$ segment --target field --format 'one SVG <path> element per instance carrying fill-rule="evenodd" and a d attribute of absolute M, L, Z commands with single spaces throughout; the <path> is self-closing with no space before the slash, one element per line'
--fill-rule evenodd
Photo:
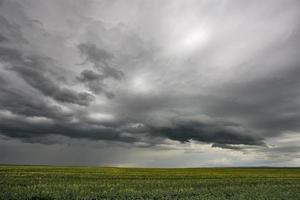
<path fill-rule="evenodd" d="M 0 200 L 14 199 L 43 200 L 58 199 L 137 199 L 184 199 L 191 200 L 195 199 L 214 200 L 233 199 L 238 200 L 249 199 L 268 200 L 266 199 L 296 200 L 300 200 L 300 168 L 214 168 L 168 169 L 124 168 L 77 167 L 24 166 L 0 166 Z"/>

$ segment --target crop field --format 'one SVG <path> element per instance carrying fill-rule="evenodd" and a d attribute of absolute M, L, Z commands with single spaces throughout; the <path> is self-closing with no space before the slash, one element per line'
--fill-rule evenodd
<path fill-rule="evenodd" d="M 42 200 L 63 199 L 116 199 L 114 200 L 123 199 L 182 199 L 191 200 L 195 199 L 214 200 L 232 199 L 241 200 L 245 199 L 250 200 L 256 199 L 263 200 L 273 199 L 276 200 L 300 200 L 300 168 L 204 168 L 174 169 L 124 168 L 79 167 L 24 166 L 0 166 L 0 200 L 15 199 Z"/>

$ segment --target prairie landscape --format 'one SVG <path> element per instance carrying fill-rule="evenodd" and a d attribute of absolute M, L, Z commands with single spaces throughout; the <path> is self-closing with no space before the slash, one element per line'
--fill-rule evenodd
<path fill-rule="evenodd" d="M 214 200 L 232 199 L 239 200 L 296 200 L 300 199 L 300 168 L 127 168 L 93 167 L 62 167 L 40 166 L 0 166 L 0 199 L 5 200 L 9 199 L 16 200 L 26 199 L 33 200 L 76 199 L 80 200 L 111 199 L 154 199 L 182 199 L 191 200 L 195 199 Z"/>
<path fill-rule="evenodd" d="M 300 0 L 134 0 L 0 0 L 0 200 L 128 200 L 300 200 Z"/>

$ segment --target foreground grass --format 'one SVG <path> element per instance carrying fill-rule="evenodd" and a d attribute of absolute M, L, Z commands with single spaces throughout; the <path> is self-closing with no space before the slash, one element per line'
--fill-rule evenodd
<path fill-rule="evenodd" d="M 195 199 L 216 200 L 230 199 L 241 200 L 255 199 L 262 200 L 300 200 L 300 168 L 226 168 L 174 169 L 153 169 L 131 168 L 108 168 L 86 167 L 59 167 L 37 166 L 0 166 L 0 200 L 15 199 L 47 200 L 54 199 L 119 199 L 182 199 L 191 200 Z"/>

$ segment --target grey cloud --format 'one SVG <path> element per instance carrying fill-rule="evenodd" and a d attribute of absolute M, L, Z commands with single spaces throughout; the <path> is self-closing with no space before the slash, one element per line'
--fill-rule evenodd
<path fill-rule="evenodd" d="M 110 141 L 131 142 L 129 143 L 136 141 L 136 138 L 132 137 L 124 136 L 116 128 L 107 126 L 86 124 L 81 122 L 75 122 L 57 119 L 53 119 L 33 118 L 28 117 L 19 115 L 8 115 L 2 112 L 0 115 L 1 122 L 0 129 L 1 134 L 8 136 L 12 138 L 17 138 L 21 139 L 26 142 L 34 141 L 38 142 L 39 137 L 42 141 L 42 136 L 45 136 L 53 134 L 66 136 L 72 138 L 83 138 L 93 140 L 106 140 Z"/>
<path fill-rule="evenodd" d="M 101 94 L 101 93 L 105 94 L 108 98 L 112 98 L 116 95 L 107 89 L 107 85 L 105 84 L 105 80 L 111 78 L 111 79 L 120 80 L 123 78 L 124 74 L 123 72 L 111 66 L 112 64 L 112 59 L 115 57 L 110 53 L 102 49 L 98 48 L 95 44 L 89 43 L 83 43 L 77 46 L 81 54 L 87 58 L 85 62 L 89 61 L 99 73 L 97 73 L 91 70 L 83 70 L 77 79 L 84 83 L 89 90 L 96 94 Z"/>
<path fill-rule="evenodd" d="M 86 106 L 93 100 L 93 96 L 91 94 L 84 92 L 80 92 L 78 93 L 72 90 L 64 88 L 62 88 L 57 85 L 51 80 L 46 77 L 43 73 L 35 69 L 26 68 L 23 66 L 15 66 L 10 69 L 16 72 L 29 84 L 33 87 L 37 89 L 42 93 L 47 96 L 53 97 L 56 100 L 63 102 L 69 103 L 73 103 Z"/>
<path fill-rule="evenodd" d="M 6 37 L 0 34 L 0 43 L 7 42 L 8 40 Z"/>
<path fill-rule="evenodd" d="M 20 26 L 19 26 L 16 24 L 10 23 L 5 17 L 1 16 L 0 17 L 0 24 L 1 28 L 0 30 L 0 34 L 2 38 L 6 38 L 5 42 L 10 40 L 14 42 L 15 43 L 24 43 L 28 42 L 24 38 L 21 33 Z"/>
<path fill-rule="evenodd" d="M 43 94 L 47 96 L 51 97 L 58 101 L 77 104 L 86 106 L 93 100 L 93 96 L 86 92 L 77 92 L 70 89 L 65 88 L 61 87 L 51 78 L 51 74 L 55 73 L 51 68 L 54 63 L 51 58 L 39 55 L 27 55 L 24 49 L 18 47 L 17 43 L 26 44 L 28 43 L 23 37 L 19 26 L 15 24 L 9 23 L 6 17 L 0 16 L 1 32 L 5 37 L 9 38 L 9 43 L 7 44 L 11 47 L 4 46 L 0 46 L 0 61 L 8 65 L 7 69 L 14 71 L 30 85 L 38 90 Z"/>
<path fill-rule="evenodd" d="M 0 91 L 0 110 L 7 110 L 19 115 L 35 117 L 42 117 L 58 119 L 67 119 L 71 117 L 70 113 L 64 113 L 60 107 L 52 105 L 45 100 L 37 96 L 38 95 L 29 94 L 17 88 L 11 87 L 9 82 L 0 76 L 0 84 L 1 82 Z"/>
<path fill-rule="evenodd" d="M 54 99 L 62 102 L 73 103 L 81 105 L 87 105 L 93 100 L 93 96 L 89 93 L 81 92 L 78 93 L 72 90 L 65 88 L 60 87 L 47 77 L 47 73 L 44 69 L 47 59 L 42 58 L 37 56 L 24 58 L 18 50 L 6 48 L 0 48 L 0 57 L 2 61 L 11 63 L 11 66 L 7 68 L 15 72 L 28 83 L 28 84 L 37 89 L 42 93 L 47 96 L 54 98 Z"/>
<path fill-rule="evenodd" d="M 99 74 L 91 70 L 83 70 L 78 78 L 79 81 L 84 83 L 88 89 L 92 92 L 96 94 L 100 94 L 103 93 L 109 98 L 113 98 L 114 96 L 114 94 L 113 93 L 106 90 L 106 85 L 104 82 L 105 76 L 101 74 Z"/>
<path fill-rule="evenodd" d="M 284 147 L 277 147 L 269 149 L 269 151 L 276 153 L 281 153 L 283 152 L 288 154 L 289 153 L 295 153 L 299 154 L 300 150 L 300 146 L 286 146 Z"/>
<path fill-rule="evenodd" d="M 213 142 L 212 147 L 217 148 L 227 149 L 236 150 L 242 150 L 243 148 L 244 147 L 231 145 L 225 144 L 214 143 Z"/>
<path fill-rule="evenodd" d="M 123 73 L 123 72 L 111 66 L 112 65 L 111 60 L 115 57 L 110 53 L 108 52 L 103 49 L 98 48 L 95 44 L 89 43 L 85 43 L 78 45 L 78 47 L 82 55 L 86 56 L 87 61 L 91 62 L 97 70 L 99 70 L 105 78 L 113 78 L 118 80 L 122 78 L 124 74 Z"/>
<path fill-rule="evenodd" d="M 157 136 L 161 136 L 166 137 L 170 139 L 175 140 L 182 142 L 187 142 L 190 140 L 194 140 L 208 143 L 227 144 L 234 144 L 257 145 L 264 145 L 263 138 L 254 134 L 248 130 L 244 129 L 240 129 L 240 127 L 235 127 L 229 122 L 230 126 L 226 123 L 221 123 L 217 121 L 215 122 L 205 122 L 182 119 L 179 118 L 171 121 L 171 126 L 167 127 L 150 127 L 150 133 Z"/>
<path fill-rule="evenodd" d="M 300 125 L 299 121 L 300 113 L 298 100 L 300 97 L 299 89 L 300 83 L 298 80 L 300 73 L 299 67 L 291 67 L 287 66 L 287 69 L 271 74 L 267 77 L 257 79 L 236 84 L 229 87 L 225 87 L 224 92 L 227 97 L 225 101 L 218 101 L 217 103 L 207 107 L 208 112 L 220 116 L 237 118 L 238 117 L 250 126 L 266 132 L 266 134 L 275 136 L 285 131 L 299 131 Z"/>
<path fill-rule="evenodd" d="M 152 152 L 160 148 L 179 150 L 181 147 L 196 143 L 205 147 L 189 150 L 214 157 L 219 162 L 218 155 L 205 151 L 206 147 L 225 156 L 230 150 L 241 151 L 249 160 L 258 156 L 271 161 L 277 154 L 280 160 L 293 160 L 300 153 L 298 148 L 289 137 L 286 143 L 273 147 L 270 141 L 276 137 L 276 141 L 284 140 L 285 132 L 294 132 L 292 138 L 296 139 L 300 130 L 300 82 L 299 53 L 300 49 L 299 2 L 292 0 L 238 2 L 229 0 L 219 3 L 212 1 L 190 1 L 138 2 L 123 3 L 119 1 L 109 2 L 85 1 L 50 1 L 46 3 L 38 3 L 31 0 L 25 1 L 16 0 L 4 2 L 0 0 L 0 74 L 0 120 L 0 134 L 29 143 L 53 144 L 52 136 L 88 140 L 88 142 L 97 141 L 113 142 L 125 143 L 129 146 L 142 147 Z M 176 158 L 181 163 L 183 157 Z"/>
<path fill-rule="evenodd" d="M 22 62 L 22 54 L 18 50 L 10 48 L 4 47 L 0 47 L 0 58 L 2 62 L 4 62 L 16 64 Z"/>
<path fill-rule="evenodd" d="M 134 137 L 122 136 L 122 133 L 115 124 L 104 125 L 106 123 L 94 124 L 80 118 L 84 117 L 72 112 L 64 112 L 59 106 L 53 105 L 37 95 L 27 93 L 11 86 L 9 81 L 4 78 L 5 77 L 0 76 L 0 118 L 1 122 L 0 127 L 0 133 L 7 136 L 20 139 L 25 142 L 42 143 L 48 143 L 42 138 L 52 134 L 59 135 L 63 135 L 72 138 L 83 138 L 93 140 L 102 140 L 128 142 L 133 142 L 137 140 Z M 75 119 L 79 122 L 73 122 L 73 119 Z"/>
<path fill-rule="evenodd" d="M 97 48 L 95 44 L 89 43 L 84 43 L 86 44 L 82 44 L 78 45 L 78 47 L 81 53 L 87 56 L 86 59 L 91 62 L 95 64 L 97 68 L 98 67 L 102 67 L 97 65 L 103 62 L 107 62 L 113 58 L 113 55 L 106 51 L 102 49 Z"/>
<path fill-rule="evenodd" d="M 79 78 L 78 79 L 83 82 L 96 81 L 100 81 L 104 79 L 104 76 L 101 74 L 99 74 L 91 70 L 83 70 L 81 73 Z"/>

